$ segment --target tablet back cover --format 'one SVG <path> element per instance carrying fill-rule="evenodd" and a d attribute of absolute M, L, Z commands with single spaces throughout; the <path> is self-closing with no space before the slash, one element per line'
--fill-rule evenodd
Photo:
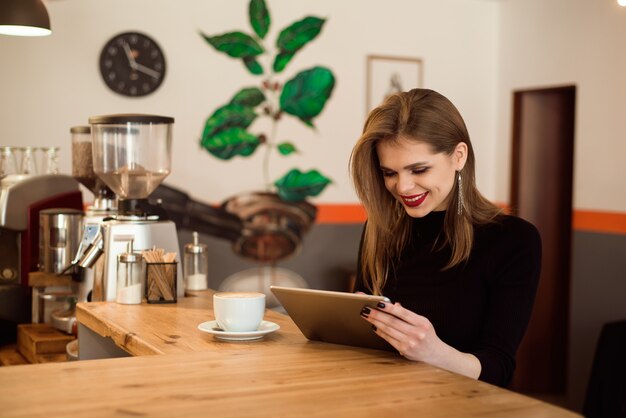
<path fill-rule="evenodd" d="M 374 309 L 379 301 L 384 301 L 385 297 L 350 293 L 272 286 L 272 291 L 301 331 L 308 339 L 346 345 L 386 350 L 391 351 L 396 351 L 392 346 L 374 332 L 370 323 L 359 315 L 364 305 Z"/>

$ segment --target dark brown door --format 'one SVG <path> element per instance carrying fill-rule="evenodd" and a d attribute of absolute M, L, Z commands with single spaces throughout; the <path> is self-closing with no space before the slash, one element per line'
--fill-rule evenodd
<path fill-rule="evenodd" d="M 518 352 L 517 367 L 513 382 L 513 389 L 527 392 L 559 394 L 565 392 L 569 317 L 571 231 L 575 100 L 576 90 L 574 86 L 514 92 L 511 204 L 513 213 L 533 223 L 540 230 L 543 246 L 542 271 L 535 305 L 527 333 Z"/>

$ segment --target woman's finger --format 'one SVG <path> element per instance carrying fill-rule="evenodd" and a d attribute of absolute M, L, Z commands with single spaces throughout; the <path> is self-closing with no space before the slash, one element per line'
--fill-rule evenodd
<path fill-rule="evenodd" d="M 411 333 L 415 326 L 419 326 L 410 323 L 393 315 L 387 311 L 378 308 L 376 309 L 372 309 L 367 313 L 367 317 L 370 323 L 372 323 L 378 327 L 383 325 L 390 328 L 393 328 L 405 334 Z M 377 323 L 372 322 L 377 320 Z"/>
<path fill-rule="evenodd" d="M 390 323 L 384 322 L 375 318 L 368 318 L 369 322 L 376 328 L 376 332 L 380 335 L 381 333 L 399 342 L 404 340 L 408 337 L 406 331 L 410 330 L 405 327 L 411 327 L 402 321 L 395 319 Z M 399 348 L 395 346 L 395 344 L 394 347 Z"/>
<path fill-rule="evenodd" d="M 396 317 L 385 312 L 375 310 L 375 309 L 364 308 L 360 314 L 374 326 L 389 335 L 393 338 L 401 341 L 407 338 L 410 334 L 415 333 L 416 327 Z"/>
<path fill-rule="evenodd" d="M 374 333 L 375 333 L 380 337 L 384 339 L 402 355 L 403 355 L 400 351 L 401 341 L 393 337 L 381 329 L 378 328 L 374 325 L 372 325 L 372 329 Z"/>
<path fill-rule="evenodd" d="M 411 311 L 402 307 L 400 303 L 397 302 L 392 304 L 392 303 L 381 302 L 377 304 L 377 309 L 383 312 L 385 312 L 398 318 L 408 323 L 416 325 L 419 325 L 428 319 Z"/>

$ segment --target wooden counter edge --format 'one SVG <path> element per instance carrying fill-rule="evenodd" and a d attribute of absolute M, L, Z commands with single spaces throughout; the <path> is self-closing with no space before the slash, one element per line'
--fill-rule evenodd
<path fill-rule="evenodd" d="M 91 310 L 89 304 L 84 302 L 76 304 L 76 315 L 77 321 L 93 331 L 103 337 L 111 338 L 116 345 L 133 356 L 154 355 L 166 354 L 149 343 L 139 338 L 136 334 L 105 318 L 95 316 Z"/>
<path fill-rule="evenodd" d="M 309 347 L 287 353 L 279 351 L 262 355 L 266 361 L 259 361 L 256 354 L 243 356 L 241 351 L 224 350 L 222 362 L 206 352 L 201 352 L 77 362 L 70 364 L 29 365 L 11 369 L 11 375 L 0 369 L 0 379 L 9 383 L 0 389 L 0 399 L 8 400 L 8 393 L 18 393 L 12 399 L 13 405 L 20 405 L 20 410 L 6 416 L 28 416 L 24 413 L 34 411 L 28 405 L 29 390 L 38 391 L 52 397 L 54 401 L 29 416 L 79 416 L 94 404 L 112 402 L 118 412 L 128 407 L 129 396 L 112 396 L 113 401 L 104 401 L 101 394 L 112 390 L 127 391 L 129 387 L 146 398 L 150 397 L 155 403 L 148 403 L 150 412 L 161 411 L 155 415 L 172 414 L 175 409 L 181 415 L 179 408 L 192 406 L 185 411 L 194 411 L 198 416 L 216 402 L 204 394 L 194 397 L 194 390 L 220 392 L 223 380 L 210 378 L 224 374 L 229 381 L 228 387 L 247 381 L 253 381 L 268 370 L 268 364 L 282 364 L 283 370 L 295 373 L 296 384 L 290 392 L 294 411 L 301 412 L 302 402 L 293 403 L 299 397 L 305 403 L 311 404 L 307 390 L 343 390 L 330 388 L 332 384 L 322 386 L 320 375 L 308 376 L 301 372 L 309 367 L 300 357 L 306 356 L 313 361 L 321 359 L 328 366 L 337 361 L 353 370 L 365 367 L 384 368 L 394 365 L 390 376 L 413 374 L 406 368 L 400 369 L 394 366 L 396 360 L 371 363 L 367 349 L 355 355 L 353 350 L 336 347 L 331 346 L 321 351 Z M 455 397 L 462 397 L 466 391 L 469 399 L 480 393 L 486 399 L 495 396 L 505 400 L 513 397 L 523 401 L 524 405 L 514 405 L 511 410 L 506 403 L 494 402 L 467 416 L 502 416 L 581 417 L 578 413 L 531 397 L 457 375 L 451 380 L 446 377 L 439 383 L 442 373 L 449 376 L 454 374 L 423 364 L 416 364 L 416 370 L 421 370 L 422 381 L 434 390 L 438 387 Z M 283 402 L 285 394 L 281 392 L 283 379 L 267 378 L 259 382 L 265 387 L 255 390 L 234 392 L 241 401 L 262 398 L 266 401 Z M 63 408 L 70 402 L 76 402 L 75 394 L 58 384 L 59 376 L 66 382 L 77 380 L 98 388 L 81 397 L 74 414 L 69 414 Z M 229 411 L 229 396 L 220 396 L 217 403 L 222 412 Z M 334 368 L 327 366 L 329 382 L 342 382 L 341 374 L 334 374 Z M 231 410 L 227 416 L 268 416 L 244 411 L 239 415 Z M 388 386 L 385 374 L 373 373 L 383 386 Z M 227 370 L 238 370 L 237 377 L 228 378 Z M 337 416 L 338 411 L 329 411 L 324 416 Z M 203 382 L 206 386 L 198 388 L 198 382 Z M 117 374 L 110 370 L 124 370 Z M 430 399 L 437 400 L 435 393 Z M 215 367 L 207 367 L 213 362 Z M 432 406 L 438 409 L 443 406 Z"/>

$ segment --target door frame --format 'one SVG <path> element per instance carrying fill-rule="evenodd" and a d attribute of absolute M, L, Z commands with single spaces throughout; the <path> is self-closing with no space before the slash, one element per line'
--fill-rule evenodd
<path fill-rule="evenodd" d="M 567 97 L 562 114 L 571 115 L 562 126 L 563 137 L 570 138 L 563 149 L 565 156 L 556 169 L 555 174 L 569 182 L 569 186 L 558 190 L 558 198 L 552 202 L 555 206 L 564 227 L 565 223 L 570 226 L 559 238 L 562 248 L 568 252 L 565 260 L 542 260 L 542 266 L 547 262 L 555 262 L 561 274 L 555 278 L 544 277 L 542 281 L 549 279 L 556 282 L 563 291 L 556 294 L 537 294 L 537 299 L 542 301 L 536 304 L 526 336 L 527 342 L 545 334 L 545 326 L 552 330 L 556 320 L 562 328 L 550 334 L 554 336 L 548 343 L 553 343 L 563 356 L 563 364 L 524 364 L 531 349 L 523 339 L 519 352 L 524 354 L 520 359 L 520 370 L 525 367 L 525 372 L 514 381 L 513 389 L 529 393 L 546 393 L 564 395 L 567 389 L 567 369 L 568 365 L 570 313 L 569 305 L 571 288 L 572 225 L 574 177 L 573 167 L 575 146 L 576 99 L 576 85 L 517 90 L 513 92 L 513 109 L 510 193 L 510 213 L 519 217 L 520 197 L 520 184 L 522 177 L 520 161 L 522 157 L 522 102 L 524 94 L 559 93 Z M 547 300 L 563 306 L 559 312 L 557 320 L 551 319 L 538 326 L 537 306 L 545 306 Z M 533 382 L 531 378 L 534 374 L 533 370 L 543 369 L 535 374 L 545 377 L 549 367 L 550 377 L 546 383 Z M 543 201 L 535 205 L 546 205 Z"/>
<path fill-rule="evenodd" d="M 513 102 L 512 107 L 513 111 L 512 132 L 511 167 L 510 190 L 509 199 L 510 213 L 517 216 L 518 212 L 518 204 L 520 172 L 519 156 L 521 147 L 521 140 L 520 136 L 522 111 L 521 108 L 522 94 L 527 93 L 558 92 L 569 92 L 573 94 L 574 102 L 575 107 L 576 93 L 576 85 L 561 86 L 518 90 L 513 91 Z M 573 210 L 573 169 L 574 141 L 572 141 L 572 147 L 569 151 L 572 156 L 571 165 L 568 167 L 564 167 L 564 171 L 567 170 L 571 173 L 572 187 L 569 191 L 569 200 L 572 204 Z M 574 137 L 575 132 L 571 132 L 572 139 Z M 575 115 L 575 109 L 572 110 Z"/>

